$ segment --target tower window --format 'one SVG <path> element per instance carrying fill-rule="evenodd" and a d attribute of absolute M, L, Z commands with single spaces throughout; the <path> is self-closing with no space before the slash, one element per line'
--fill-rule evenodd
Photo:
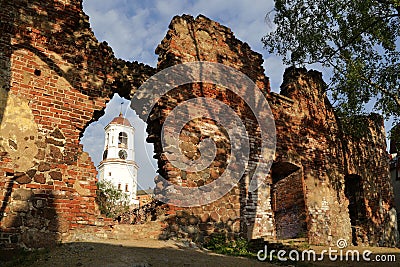
<path fill-rule="evenodd" d="M 121 132 L 119 133 L 118 142 L 118 146 L 121 147 L 127 147 L 127 143 L 128 139 L 127 134 L 125 132 Z"/>
<path fill-rule="evenodd" d="M 118 190 L 121 190 L 121 184 L 118 184 Z"/>
<path fill-rule="evenodd" d="M 128 188 L 128 184 L 126 184 L 125 187 L 125 191 L 128 192 L 129 192 Z"/>
<path fill-rule="evenodd" d="M 111 172 L 109 172 L 108 175 L 111 176 Z"/>

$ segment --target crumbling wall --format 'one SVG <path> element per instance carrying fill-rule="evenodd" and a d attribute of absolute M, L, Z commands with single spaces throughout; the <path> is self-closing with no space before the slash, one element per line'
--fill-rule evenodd
<path fill-rule="evenodd" d="M 366 171 L 370 165 L 366 162 L 348 163 L 348 145 L 342 141 L 349 137 L 344 135 L 340 121 L 336 116 L 325 94 L 326 86 L 319 72 L 302 69 L 288 68 L 285 73 L 280 96 L 270 92 L 267 78 L 263 76 L 261 56 L 248 49 L 246 45 L 234 38 L 230 30 L 202 16 L 195 18 L 186 15 L 173 18 L 166 36 L 156 50 L 159 55 L 158 71 L 183 62 L 204 61 L 219 62 L 242 71 L 254 81 L 267 97 L 275 118 L 277 141 L 276 157 L 270 174 L 265 174 L 267 184 L 254 193 L 248 191 L 248 171 L 238 185 L 222 198 L 208 205 L 186 209 L 179 213 L 198 217 L 195 232 L 207 235 L 215 231 L 226 231 L 230 233 L 240 233 L 252 238 L 257 237 L 272 238 L 282 238 L 307 236 L 311 244 L 336 244 L 337 240 L 344 239 L 350 244 L 353 236 L 349 212 L 349 200 L 345 193 L 345 175 L 350 174 L 347 165 L 357 164 Z M 216 163 L 204 172 L 190 173 L 183 172 L 169 163 L 165 154 L 169 151 L 162 147 L 160 141 L 161 131 L 160 127 L 173 108 L 182 102 L 191 98 L 204 96 L 214 98 L 236 108 L 236 111 L 247 124 L 247 129 L 250 136 L 256 137 L 253 141 L 257 148 L 257 133 L 253 131 L 257 124 L 246 109 L 246 105 L 234 96 L 226 97 L 226 90 L 217 86 L 195 84 L 171 91 L 157 107 L 149 123 L 148 131 L 151 137 L 150 141 L 155 143 L 155 151 L 160 167 L 160 174 L 177 185 L 199 186 L 218 178 L 218 174 L 223 173 L 223 168 L 212 169 L 216 166 L 224 166 Z M 194 155 L 198 152 L 197 146 L 201 136 L 209 136 L 202 128 L 215 129 L 214 135 L 221 135 L 222 131 L 215 123 L 203 120 L 189 123 L 186 132 L 196 132 L 197 136 L 184 137 L 182 148 L 189 154 Z M 371 142 L 366 139 L 360 142 L 364 151 L 377 148 L 384 144 L 384 135 Z M 372 173 L 389 173 L 384 164 L 378 164 Z M 388 192 L 391 188 L 385 176 L 376 176 L 372 179 L 381 180 Z M 221 156 L 229 152 L 229 145 L 221 148 L 220 162 L 227 159 Z M 165 184 L 159 180 L 156 191 L 165 190 Z M 177 215 L 175 229 L 180 229 L 179 224 L 180 217 Z M 282 201 L 276 206 L 273 198 L 277 198 Z M 258 152 L 254 152 L 252 161 L 256 161 Z M 368 154 L 369 161 L 374 161 L 374 155 Z M 240 223 L 240 227 L 234 227 L 232 221 Z M 275 181 L 274 175 L 282 176 Z"/>
<path fill-rule="evenodd" d="M 298 183 L 290 183 L 291 191 L 296 191 L 304 196 L 308 238 L 310 243 L 319 244 L 334 244 L 340 239 L 346 240 L 348 244 L 364 244 L 384 246 L 395 246 L 398 239 L 393 198 L 393 188 L 390 182 L 388 159 L 386 149 L 386 140 L 382 117 L 375 115 L 361 118 L 365 129 L 357 131 L 359 136 L 350 135 L 345 123 L 335 116 L 334 112 L 324 92 L 325 85 L 319 72 L 290 68 L 285 71 L 284 81 L 281 87 L 281 95 L 271 94 L 270 99 L 270 104 L 274 114 L 277 131 L 277 156 L 271 171 L 274 175 L 274 165 L 285 165 L 286 174 L 288 178 L 295 174 L 302 177 Z M 277 228 L 280 224 L 280 217 L 283 216 L 285 225 L 292 225 L 298 217 L 293 216 L 293 209 L 303 204 L 292 200 L 294 196 L 289 194 L 281 198 L 281 206 L 287 207 L 282 216 L 280 209 L 274 210 Z M 362 220 L 355 223 L 352 215 L 353 209 L 354 194 L 356 194 L 357 212 L 361 214 Z M 280 186 L 279 193 L 283 194 L 285 190 L 281 184 L 286 181 L 281 176 L 281 180 L 276 181 L 272 178 L 273 187 Z M 360 185 L 353 188 L 348 188 L 351 184 L 350 180 L 356 176 L 360 178 Z M 289 170 L 293 165 L 299 168 L 294 174 Z M 359 193 L 354 192 L 358 187 L 362 189 Z"/>
<path fill-rule="evenodd" d="M 213 98 L 227 105 L 236 112 L 245 126 L 247 132 L 250 137 L 253 149 L 250 153 L 249 165 L 239 183 L 232 188 L 226 195 L 212 203 L 179 211 L 174 223 L 177 227 L 169 227 L 170 231 L 182 229 L 179 224 L 186 225 L 187 220 L 180 220 L 182 214 L 188 214 L 197 218 L 191 234 L 196 233 L 199 240 L 205 235 L 220 231 L 226 232 L 232 236 L 241 234 L 250 238 L 265 236 L 271 238 L 275 237 L 272 211 L 268 199 L 269 189 L 263 188 L 255 193 L 249 193 L 248 187 L 249 179 L 249 173 L 257 161 L 261 139 L 260 134 L 257 129 L 258 124 L 252 112 L 244 100 L 230 90 L 214 84 L 196 83 L 169 91 L 155 108 L 148 124 L 149 141 L 154 143 L 155 149 L 155 157 L 158 161 L 159 173 L 169 181 L 176 185 L 193 187 L 208 184 L 218 179 L 226 169 L 232 145 L 222 124 L 229 122 L 230 118 L 223 119 L 223 115 L 218 113 L 222 110 L 216 105 L 210 105 L 203 119 L 187 122 L 186 127 L 182 130 L 180 147 L 188 158 L 195 159 L 199 156 L 199 144 L 202 139 L 211 138 L 216 142 L 217 152 L 215 159 L 208 168 L 197 172 L 188 172 L 179 169 L 169 162 L 167 155 L 173 153 L 161 145 L 161 127 L 169 113 L 181 103 L 192 98 L 201 97 Z M 229 29 L 201 15 L 196 18 L 188 15 L 174 17 L 170 24 L 166 36 L 155 51 L 159 56 L 158 71 L 180 63 L 199 61 L 207 61 L 221 63 L 241 71 L 251 79 L 262 93 L 266 94 L 270 91 L 268 79 L 264 74 L 261 55 L 252 51 L 248 45 L 238 40 Z M 157 180 L 156 193 L 160 194 L 166 189 L 163 181 Z M 215 117 L 223 120 L 218 122 L 210 119 Z M 248 92 L 250 97 L 255 92 Z M 182 198 L 188 197 L 182 194 Z"/>
<path fill-rule="evenodd" d="M 271 199 L 271 203 L 275 218 L 276 232 L 277 238 L 280 239 L 299 238 L 307 236 L 306 209 L 305 206 L 303 173 L 301 168 L 288 162 L 276 162 L 271 169 L 272 182 Z"/>
<path fill-rule="evenodd" d="M 390 165 L 391 179 L 393 187 L 394 198 L 397 215 L 398 227 L 400 224 L 400 124 L 398 124 L 391 129 L 390 138 L 390 152 L 391 156 Z"/>
<path fill-rule="evenodd" d="M 344 239 L 350 242 L 351 238 L 351 228 L 347 209 L 348 203 L 343 191 L 344 172 L 343 165 L 344 155 L 338 123 L 331 107 L 324 93 L 325 85 L 319 72 L 302 69 L 289 68 L 285 71 L 283 84 L 281 86 L 281 95 L 272 94 L 270 104 L 274 114 L 277 131 L 277 156 L 274 163 L 298 166 L 301 178 L 299 183 L 290 185 L 297 187 L 297 192 L 301 193 L 304 199 L 305 211 L 304 217 L 307 223 L 307 235 L 310 243 L 317 244 L 333 244 L 338 239 Z M 286 201 L 290 201 L 291 196 L 287 195 Z M 293 215 L 290 220 L 298 220 Z"/>
<path fill-rule="evenodd" d="M 342 139 L 346 146 L 346 163 L 348 178 L 350 180 L 356 176 L 360 177 L 360 192 L 362 196 L 362 203 L 358 203 L 362 216 L 356 216 L 357 221 L 352 223 L 354 242 L 361 244 L 361 243 L 377 246 L 395 246 L 398 241 L 398 237 L 397 220 L 394 199 L 393 186 L 391 182 L 389 167 L 389 159 L 386 144 L 386 138 L 383 117 L 377 114 L 373 114 L 361 118 L 363 122 L 363 126 L 359 131 L 360 135 L 348 134 Z"/>
<path fill-rule="evenodd" d="M 19 243 L 29 247 L 40 247 L 54 242 L 68 235 L 69 230 L 92 225 L 102 225 L 95 202 L 96 178 L 96 170 L 88 154 L 82 151 L 79 139 L 88 124 L 102 115 L 106 103 L 115 91 L 127 97 L 147 78 L 155 72 L 152 68 L 135 62 L 131 63 L 116 59 L 107 44 L 98 42 L 90 28 L 87 16 L 83 13 L 81 1 L 2 1 L 0 3 L 0 29 L 2 33 L 0 39 L 0 93 L 1 97 L 0 106 L 0 199 L 2 203 L 0 209 L 0 236 L 2 243 Z"/>

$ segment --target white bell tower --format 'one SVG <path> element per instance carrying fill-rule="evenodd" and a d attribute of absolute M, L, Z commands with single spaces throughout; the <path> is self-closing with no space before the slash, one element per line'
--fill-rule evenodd
<path fill-rule="evenodd" d="M 134 138 L 134 134 L 135 130 L 127 119 L 122 116 L 121 112 L 119 116 L 114 118 L 105 128 L 105 143 L 103 153 L 103 159 L 98 166 L 99 174 L 99 181 L 109 180 L 117 189 L 121 190 L 129 196 L 130 204 L 138 204 L 138 200 L 136 199 L 137 185 L 137 174 L 138 166 L 135 161 Z"/>

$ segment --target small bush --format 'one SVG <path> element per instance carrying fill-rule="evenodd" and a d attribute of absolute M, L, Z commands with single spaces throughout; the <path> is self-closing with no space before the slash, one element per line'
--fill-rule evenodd
<path fill-rule="evenodd" d="M 97 183 L 98 188 L 96 200 L 99 205 L 99 208 L 102 214 L 103 214 L 110 218 L 115 218 L 128 211 L 129 209 L 129 196 L 122 191 L 117 189 L 110 181 L 102 181 Z"/>
<path fill-rule="evenodd" d="M 204 247 L 214 252 L 227 255 L 238 256 L 254 257 L 255 255 L 254 253 L 250 252 L 249 247 L 249 242 L 245 239 L 240 237 L 233 240 L 228 240 L 225 234 L 215 234 L 210 237 L 209 241 L 204 244 Z"/>

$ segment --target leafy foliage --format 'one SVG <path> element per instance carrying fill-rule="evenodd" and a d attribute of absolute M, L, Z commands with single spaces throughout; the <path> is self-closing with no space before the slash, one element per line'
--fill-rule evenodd
<path fill-rule="evenodd" d="M 99 206 L 101 213 L 111 218 L 115 218 L 125 212 L 129 210 L 129 196 L 122 191 L 117 189 L 110 181 L 102 181 L 97 183 L 98 188 L 97 193 L 97 198 L 96 200 Z"/>
<path fill-rule="evenodd" d="M 333 71 L 330 90 L 336 105 L 342 114 L 352 115 L 366 113 L 365 105 L 372 100 L 375 100 L 374 109 L 382 112 L 387 118 L 391 116 L 400 117 L 400 37 L 400 0 L 315 0 L 311 1 L 297 0 L 275 0 L 274 22 L 277 26 L 276 30 L 265 36 L 262 41 L 270 53 L 275 53 L 282 56 L 286 64 L 299 65 L 318 63 L 325 67 L 330 67 Z"/>
<path fill-rule="evenodd" d="M 210 237 L 209 241 L 204 244 L 204 247 L 217 253 L 228 255 L 254 257 L 254 253 L 250 252 L 249 248 L 249 244 L 247 240 L 239 237 L 234 240 L 228 240 L 225 234 L 215 234 Z"/>

